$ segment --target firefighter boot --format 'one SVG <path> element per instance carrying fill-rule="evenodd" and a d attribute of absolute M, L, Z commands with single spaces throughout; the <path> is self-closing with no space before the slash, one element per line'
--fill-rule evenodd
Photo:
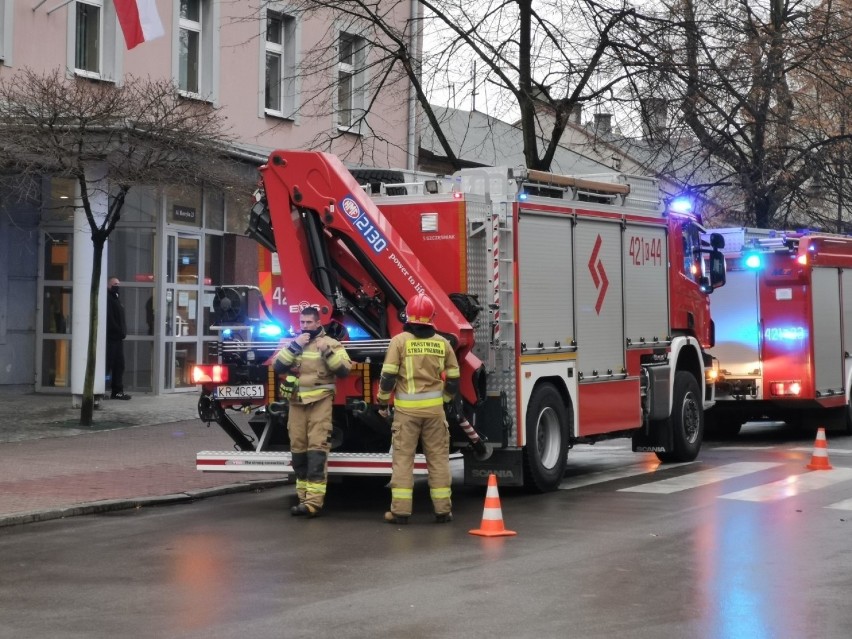
<path fill-rule="evenodd" d="M 308 457 L 306 452 L 293 452 L 291 462 L 296 481 L 296 492 L 299 504 L 304 503 L 306 498 L 307 472 L 308 468 Z"/>
<path fill-rule="evenodd" d="M 435 522 L 441 524 L 445 523 L 449 523 L 453 521 L 453 516 L 451 512 L 446 513 L 435 513 Z"/>
<path fill-rule="evenodd" d="M 314 518 L 320 515 L 321 510 L 307 504 L 302 503 L 296 506 L 293 506 L 290 511 L 292 516 L 304 516 L 308 518 Z"/>
<path fill-rule="evenodd" d="M 305 486 L 306 491 L 304 501 L 302 505 L 307 506 L 310 511 L 317 514 L 323 507 L 327 487 L 326 476 L 326 469 L 327 455 L 324 451 L 318 450 L 309 450 L 307 453 L 307 480 Z"/>
<path fill-rule="evenodd" d="M 409 522 L 409 516 L 397 515 L 390 511 L 389 511 L 384 514 L 384 521 L 387 523 L 399 525 L 407 525 Z"/>

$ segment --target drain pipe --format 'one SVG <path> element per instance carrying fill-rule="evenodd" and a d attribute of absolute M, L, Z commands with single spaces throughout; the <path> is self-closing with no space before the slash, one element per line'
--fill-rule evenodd
<path fill-rule="evenodd" d="M 414 84 L 409 82 L 408 121 L 407 150 L 408 148 L 407 169 L 410 171 L 415 171 L 417 167 L 417 155 L 418 151 L 415 147 L 416 141 L 416 108 L 417 102 Z M 418 34 L 423 25 L 417 20 L 418 8 L 418 0 L 410 0 L 410 13 L 411 27 L 409 46 L 409 54 L 413 65 L 415 63 L 414 56 L 417 52 Z"/>

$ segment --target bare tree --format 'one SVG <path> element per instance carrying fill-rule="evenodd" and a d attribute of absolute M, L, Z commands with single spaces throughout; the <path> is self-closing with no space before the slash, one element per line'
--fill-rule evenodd
<path fill-rule="evenodd" d="M 171 81 L 128 78 L 121 87 L 67 76 L 59 70 L 43 74 L 24 69 L 0 81 L 0 153 L 5 175 L 13 176 L 12 186 L 23 196 L 33 196 L 19 191 L 40 184 L 40 176 L 49 175 L 74 179 L 79 185 L 82 209 L 88 221 L 94 250 L 89 302 L 89 327 L 87 359 L 80 424 L 86 426 L 93 424 L 94 383 L 98 326 L 98 309 L 104 244 L 119 222 L 127 193 L 135 185 L 180 184 L 207 184 L 226 189 L 238 183 L 236 168 L 226 159 L 227 136 L 220 116 L 216 109 L 205 103 L 182 99 Z M 108 208 L 105 213 L 94 210 L 92 196 L 99 191 L 108 195 Z"/>
<path fill-rule="evenodd" d="M 736 222 L 761 227 L 779 227 L 806 220 L 824 220 L 824 212 L 814 211 L 812 196 L 815 176 L 827 185 L 831 166 L 841 167 L 842 148 L 850 133 L 846 125 L 848 96 L 852 95 L 852 23 L 848 1 L 771 0 L 767 2 L 680 0 L 666 3 L 661 12 L 639 16 L 631 54 L 636 73 L 632 78 L 632 98 L 638 102 L 652 95 L 669 109 L 665 135 L 657 138 L 656 149 L 666 147 L 671 158 L 689 148 L 684 166 L 699 167 L 713 193 L 729 206 Z"/>
<path fill-rule="evenodd" d="M 330 15 L 336 19 L 317 46 L 305 55 L 298 72 L 304 82 L 315 77 L 314 89 L 306 92 L 303 107 L 327 114 L 342 88 L 336 73 L 339 50 L 338 29 L 350 30 L 364 39 L 363 88 L 368 98 L 354 115 L 349 130 L 358 130 L 364 137 L 375 133 L 369 120 L 384 115 L 375 111 L 375 97 L 383 91 L 406 103 L 410 85 L 420 109 L 436 135 L 447 157 L 456 168 L 462 165 L 430 102 L 432 96 L 455 88 L 469 94 L 481 94 L 490 114 L 515 119 L 523 133 L 525 159 L 528 167 L 548 170 L 574 106 L 596 102 L 610 95 L 626 76 L 611 51 L 618 46 L 620 29 L 635 10 L 622 0 L 527 0 L 471 2 L 460 0 L 420 0 L 421 13 L 411 16 L 412 0 L 297 0 L 287 6 L 299 16 Z M 336 130 L 326 133 L 327 138 L 347 134 Z"/>

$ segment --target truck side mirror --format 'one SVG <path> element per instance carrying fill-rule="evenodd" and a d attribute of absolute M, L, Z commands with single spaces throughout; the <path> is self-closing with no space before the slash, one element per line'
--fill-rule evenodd
<path fill-rule="evenodd" d="M 711 233 L 710 238 L 710 243 L 713 249 L 719 251 L 725 247 L 725 240 L 723 235 L 719 233 Z"/>
<path fill-rule="evenodd" d="M 710 287 L 712 291 L 726 284 L 726 263 L 725 258 L 722 252 L 716 248 L 710 252 L 709 266 L 710 278 Z M 721 240 L 724 247 L 724 238 L 718 234 L 712 234 L 718 236 Z"/>

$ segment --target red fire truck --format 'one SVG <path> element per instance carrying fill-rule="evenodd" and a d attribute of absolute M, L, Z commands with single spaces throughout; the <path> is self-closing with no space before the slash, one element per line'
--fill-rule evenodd
<path fill-rule="evenodd" d="M 736 436 L 744 422 L 765 419 L 785 421 L 793 425 L 842 418 L 847 429 L 852 428 L 850 416 L 850 379 L 852 375 L 852 322 L 847 319 L 852 316 L 852 238 L 830 234 L 742 228 L 713 229 L 724 237 L 728 271 L 726 288 L 713 297 L 712 308 L 716 329 L 716 345 L 711 351 L 718 361 L 717 404 L 708 414 L 708 429 L 722 436 Z"/>
<path fill-rule="evenodd" d="M 307 305 L 318 308 L 329 333 L 341 339 L 356 366 L 337 386 L 329 474 L 390 474 L 390 426 L 374 409 L 378 377 L 389 338 L 401 329 L 407 299 L 425 291 L 436 303 L 435 327 L 454 344 L 460 364 L 464 416 L 450 421 L 453 453 L 464 459 L 465 483 L 484 484 L 493 472 L 503 483 L 545 491 L 559 487 L 572 446 L 614 437 L 632 437 L 634 450 L 654 452 L 663 461 L 694 460 L 702 443 L 704 410 L 713 405 L 714 391 L 708 380 L 712 339 L 708 294 L 725 282 L 720 236 L 713 236 L 713 250 L 701 243 L 701 220 L 679 203 L 666 207 L 656 180 L 625 175 L 569 177 L 536 171 L 501 168 L 465 169 L 449 177 L 379 188 L 377 194 L 369 194 L 336 157 L 317 152 L 275 151 L 261 170 L 262 182 L 248 232 L 274 256 L 270 271 L 261 273 L 265 306 L 284 334 L 282 340 L 258 340 L 265 327 L 235 316 L 233 326 L 219 325 L 223 338 L 208 361 L 194 369 L 201 388 L 200 417 L 219 424 L 234 440 L 236 450 L 199 452 L 196 467 L 206 471 L 290 471 L 285 405 L 275 400 L 278 383 L 267 363 Z M 252 287 L 222 287 L 215 292 L 219 311 L 241 307 Z M 228 410 L 251 411 L 248 428 L 239 426 Z M 422 457 L 417 458 L 416 473 L 426 473 Z"/>

